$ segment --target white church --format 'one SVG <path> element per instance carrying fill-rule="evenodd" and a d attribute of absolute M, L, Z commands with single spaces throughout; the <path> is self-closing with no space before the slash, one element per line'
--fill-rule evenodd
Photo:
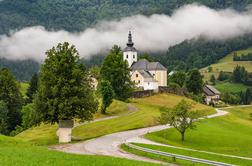
<path fill-rule="evenodd" d="M 167 70 L 161 63 L 157 62 L 150 62 L 145 59 L 142 59 L 138 60 L 138 56 L 137 51 L 132 40 L 132 36 L 131 32 L 129 32 L 127 45 L 125 49 L 123 51 L 123 59 L 127 61 L 131 70 L 131 80 L 135 83 L 138 88 L 145 90 L 151 90 L 158 91 L 158 87 L 161 86 L 167 86 Z"/>

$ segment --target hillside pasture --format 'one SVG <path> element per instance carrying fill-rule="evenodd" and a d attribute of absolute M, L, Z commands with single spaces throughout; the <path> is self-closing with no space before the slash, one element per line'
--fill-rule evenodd
<path fill-rule="evenodd" d="M 85 140 L 113 133 L 122 131 L 135 129 L 157 125 L 159 124 L 160 108 L 165 106 L 168 107 L 173 107 L 183 99 L 188 101 L 193 102 L 193 101 L 184 97 L 174 95 L 170 94 L 161 94 L 139 99 L 132 99 L 130 104 L 138 110 L 126 112 L 125 107 L 129 105 L 126 103 L 120 103 L 123 105 L 117 107 L 117 111 L 114 111 L 119 113 L 120 117 L 115 118 L 107 120 L 90 123 L 85 124 L 77 127 L 73 129 L 73 136 L 78 138 L 81 140 Z M 40 145 L 47 145 L 56 144 L 57 142 L 55 135 L 58 126 L 38 126 L 21 133 L 16 136 L 25 140 L 33 142 Z M 211 107 L 206 106 L 201 104 L 196 104 L 194 109 L 199 110 L 203 115 L 212 114 L 216 111 Z M 45 131 L 49 131 L 45 137 L 39 139 L 40 135 L 42 135 L 46 133 Z M 113 105 L 109 108 L 108 113 L 115 107 Z M 112 114 L 116 116 L 116 113 Z M 124 109 L 124 111 L 121 110 Z"/>
<path fill-rule="evenodd" d="M 181 143 L 180 135 L 174 128 L 156 132 L 147 134 L 146 137 L 151 140 L 162 143 L 175 146 L 207 151 L 226 154 L 235 155 L 239 156 L 252 157 L 252 133 L 251 135 L 252 127 L 252 120 L 250 115 L 252 112 L 252 106 L 250 107 L 245 107 L 228 109 L 229 114 L 228 115 L 211 119 L 208 119 L 197 122 L 197 128 L 194 130 L 189 130 L 185 135 L 185 141 Z"/>

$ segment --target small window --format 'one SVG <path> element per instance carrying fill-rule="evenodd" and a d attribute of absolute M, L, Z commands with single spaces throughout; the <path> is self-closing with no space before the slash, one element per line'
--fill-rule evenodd
<path fill-rule="evenodd" d="M 133 55 L 133 59 L 135 59 L 135 55 Z"/>
<path fill-rule="evenodd" d="M 138 74 L 136 74 L 136 77 L 138 77 Z"/>
<path fill-rule="evenodd" d="M 140 83 L 140 80 L 138 80 L 138 83 Z"/>
<path fill-rule="evenodd" d="M 155 76 L 155 74 L 152 75 Z"/>
<path fill-rule="evenodd" d="M 126 55 L 127 60 L 128 59 L 128 55 Z"/>
<path fill-rule="evenodd" d="M 148 84 L 149 85 L 150 85 L 149 81 Z"/>

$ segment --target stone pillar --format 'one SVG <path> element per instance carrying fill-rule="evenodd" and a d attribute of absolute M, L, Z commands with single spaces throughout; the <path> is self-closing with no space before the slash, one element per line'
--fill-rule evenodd
<path fill-rule="evenodd" d="M 67 143 L 71 142 L 71 139 L 72 129 L 74 125 L 74 124 L 73 120 L 60 120 L 59 123 L 59 128 L 57 132 L 57 136 L 59 137 L 59 143 Z"/>

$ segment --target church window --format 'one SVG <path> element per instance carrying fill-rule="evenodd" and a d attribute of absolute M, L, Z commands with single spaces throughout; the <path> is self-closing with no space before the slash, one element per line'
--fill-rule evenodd
<path fill-rule="evenodd" d="M 155 74 L 152 75 L 155 76 Z"/>
<path fill-rule="evenodd" d="M 138 80 L 138 83 L 140 83 L 140 80 Z"/>
<path fill-rule="evenodd" d="M 127 60 L 128 59 L 128 55 L 126 55 Z"/>
<path fill-rule="evenodd" d="M 133 55 L 134 60 L 135 59 L 135 55 Z"/>
<path fill-rule="evenodd" d="M 136 77 L 138 77 L 138 74 L 136 74 Z"/>

